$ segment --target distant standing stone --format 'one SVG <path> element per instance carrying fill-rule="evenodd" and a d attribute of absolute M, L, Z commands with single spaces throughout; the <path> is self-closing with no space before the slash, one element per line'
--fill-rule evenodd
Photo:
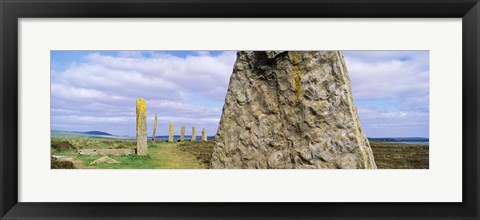
<path fill-rule="evenodd" d="M 195 127 L 192 127 L 192 134 L 191 141 L 194 142 L 196 141 L 196 132 Z"/>
<path fill-rule="evenodd" d="M 147 155 L 148 150 L 147 147 L 147 134 L 146 113 L 146 103 L 145 99 L 141 98 L 137 98 L 136 101 L 136 131 L 137 151 L 137 155 Z"/>
<path fill-rule="evenodd" d="M 155 114 L 154 121 L 154 125 L 152 138 L 152 142 L 155 143 L 156 135 L 157 121 L 157 114 Z"/>
<path fill-rule="evenodd" d="M 172 121 L 169 126 L 169 135 L 168 142 L 173 142 L 174 140 L 174 125 Z"/>
<path fill-rule="evenodd" d="M 207 141 L 207 137 L 205 128 L 203 128 L 202 131 L 202 141 Z"/>
<path fill-rule="evenodd" d="M 185 131 L 185 126 L 181 126 L 180 133 L 180 141 L 184 141 Z"/>

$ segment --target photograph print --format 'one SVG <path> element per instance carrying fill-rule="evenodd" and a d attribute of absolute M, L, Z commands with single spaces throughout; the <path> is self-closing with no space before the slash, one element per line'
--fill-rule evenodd
<path fill-rule="evenodd" d="M 429 51 L 348 51 L 167 51 L 55 50 L 50 52 L 51 78 L 51 169 L 429 169 Z"/>

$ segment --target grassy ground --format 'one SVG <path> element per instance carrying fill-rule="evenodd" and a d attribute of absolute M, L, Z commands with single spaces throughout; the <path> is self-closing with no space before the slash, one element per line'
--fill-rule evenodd
<path fill-rule="evenodd" d="M 202 163 L 208 166 L 212 154 L 213 146 L 213 141 L 208 141 L 206 142 L 181 142 L 178 146 L 180 151 L 186 152 L 195 156 L 197 160 L 198 160 Z"/>
<path fill-rule="evenodd" d="M 378 169 L 429 169 L 429 145 L 402 144 L 393 143 L 375 142 L 370 142 L 374 156 L 374 158 Z"/>
<path fill-rule="evenodd" d="M 165 142 L 149 143 L 148 156 L 139 156 L 135 155 L 123 156 L 108 156 L 111 158 L 120 162 L 119 164 L 109 164 L 105 163 L 97 164 L 89 164 L 94 161 L 104 156 L 101 155 L 90 156 L 84 155 L 79 155 L 76 150 L 83 149 L 104 149 L 127 148 L 135 148 L 135 141 L 121 140 L 110 140 L 79 138 L 53 138 L 51 151 L 52 155 L 70 157 L 69 161 L 77 168 L 90 169 L 201 169 L 208 168 L 213 145 L 213 141 L 203 142 L 190 142 L 190 141 L 170 143 Z M 428 145 L 395 144 L 379 142 L 370 142 L 378 169 L 429 169 L 429 149 Z M 71 168 L 72 166 L 66 162 L 57 161 L 51 165 L 53 169 Z"/>
<path fill-rule="evenodd" d="M 91 162 L 104 156 L 105 155 L 79 155 L 77 152 L 78 149 L 102 149 L 125 148 L 135 148 L 135 141 L 115 140 L 87 139 L 79 138 L 63 138 L 61 139 L 52 139 L 52 155 L 59 156 L 64 156 L 71 157 L 75 167 L 85 169 L 195 169 L 208 168 L 207 164 L 201 162 L 192 154 L 182 151 L 178 149 L 178 143 L 157 142 L 156 144 L 149 143 L 148 156 L 139 156 L 135 155 L 121 156 L 117 156 L 109 155 L 109 157 L 122 163 L 114 164 L 103 163 L 97 164 L 90 164 Z M 57 162 L 52 164 L 52 168 L 67 168 L 69 167 Z M 68 147 L 61 148 L 53 146 L 59 143 Z"/>

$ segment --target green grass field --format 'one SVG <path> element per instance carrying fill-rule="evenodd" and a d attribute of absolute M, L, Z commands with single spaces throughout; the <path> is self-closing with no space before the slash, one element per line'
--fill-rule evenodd
<path fill-rule="evenodd" d="M 73 168 L 86 169 L 204 169 L 208 167 L 213 145 L 213 141 L 201 142 L 189 142 L 191 141 L 169 143 L 165 142 L 149 143 L 148 156 L 139 156 L 135 155 L 121 156 L 108 156 L 112 159 L 119 161 L 121 163 L 110 164 L 106 163 L 94 164 L 90 163 L 104 156 L 102 155 L 79 155 L 77 151 L 80 149 L 133 149 L 137 146 L 134 140 L 114 140 L 106 139 L 73 137 L 59 137 L 51 140 L 51 154 L 57 156 L 64 156 L 68 158 L 68 161 L 60 161 L 52 160 L 52 169 L 67 169 Z M 397 144 L 378 142 L 371 142 L 372 150 L 374 154 L 376 164 L 379 169 L 429 169 L 429 145 Z"/>
<path fill-rule="evenodd" d="M 80 138 L 54 138 L 52 141 L 52 147 L 51 154 L 57 156 L 62 156 L 71 157 L 76 168 L 87 169 L 203 169 L 208 167 L 208 164 L 202 162 L 196 158 L 194 154 L 182 151 L 178 148 L 179 142 L 174 143 L 160 142 L 153 144 L 149 141 L 148 156 L 139 156 L 135 155 L 121 156 L 117 156 L 109 155 L 108 157 L 121 162 L 117 164 L 102 163 L 98 164 L 91 164 L 91 162 L 104 156 L 105 155 L 79 155 L 77 150 L 82 149 L 116 149 L 135 148 L 135 141 L 119 140 L 109 140 Z"/>

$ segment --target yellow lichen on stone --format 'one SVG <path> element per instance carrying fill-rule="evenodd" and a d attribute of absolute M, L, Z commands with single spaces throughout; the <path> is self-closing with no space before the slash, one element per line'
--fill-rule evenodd
<path fill-rule="evenodd" d="M 297 65 L 300 63 L 301 59 L 301 55 L 300 53 L 290 52 L 288 54 L 291 62 L 293 66 L 292 67 L 292 71 L 294 75 L 294 89 L 296 97 L 296 102 L 300 101 L 301 93 L 301 70 L 299 66 Z"/>
<path fill-rule="evenodd" d="M 173 142 L 174 140 L 174 125 L 172 121 L 169 125 L 169 135 L 168 142 Z"/>
<path fill-rule="evenodd" d="M 298 65 L 300 63 L 301 59 L 301 54 L 297 52 L 288 52 L 288 55 L 290 60 L 293 65 Z"/>
<path fill-rule="evenodd" d="M 146 103 L 145 99 L 141 98 L 137 98 L 139 99 L 136 99 L 136 105 L 137 127 L 137 131 L 140 130 L 141 120 L 141 118 L 144 114 L 145 116 L 146 108 Z"/>
<path fill-rule="evenodd" d="M 294 88 L 295 94 L 297 98 L 297 101 L 299 101 L 301 96 L 301 81 L 300 68 L 298 66 L 294 66 L 293 69 L 295 74 L 294 77 Z"/>
<path fill-rule="evenodd" d="M 147 155 L 147 140 L 146 109 L 146 103 L 145 99 L 141 98 L 137 98 L 139 99 L 136 99 L 136 134 L 137 150 L 137 154 L 140 155 Z"/>

